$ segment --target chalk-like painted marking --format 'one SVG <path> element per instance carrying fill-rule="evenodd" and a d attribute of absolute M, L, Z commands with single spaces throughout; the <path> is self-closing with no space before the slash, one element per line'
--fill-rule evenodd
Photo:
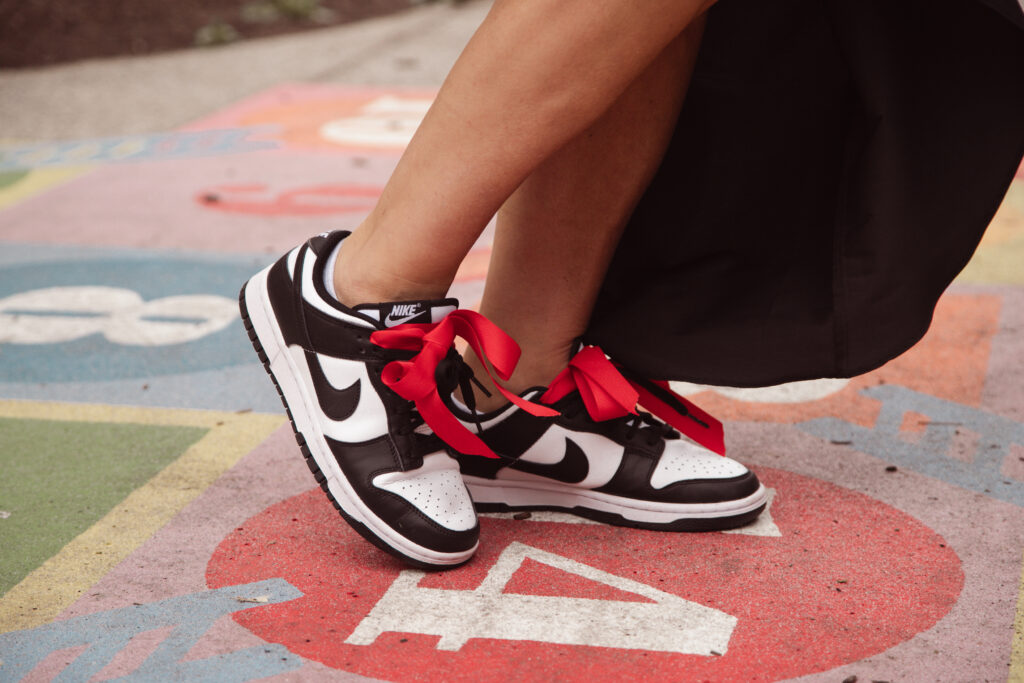
<path fill-rule="evenodd" d="M 768 498 L 765 509 L 754 522 L 743 527 L 723 531 L 722 533 L 777 538 L 782 537 L 782 532 L 776 524 L 771 514 L 771 508 L 774 502 L 776 495 L 776 490 L 771 488 L 767 488 Z"/>
<path fill-rule="evenodd" d="M 768 403 L 794 403 L 816 401 L 838 392 L 847 386 L 850 380 L 841 378 L 825 378 L 792 382 L 773 386 L 757 388 L 741 388 L 695 384 L 675 381 L 670 382 L 672 389 L 681 395 L 688 395 L 708 391 L 713 391 L 731 399 L 747 402 Z"/>
<path fill-rule="evenodd" d="M 433 100 L 426 98 L 410 98 L 387 95 L 377 98 L 364 106 L 359 116 L 337 119 L 324 124 L 320 130 L 321 137 L 331 142 L 347 146 L 361 146 L 401 150 L 407 146 L 431 104 Z"/>
<path fill-rule="evenodd" d="M 68 328 L 76 315 L 107 320 L 99 332 L 67 341 L 23 344 L 4 343 L 0 353 L 0 381 L 29 385 L 120 380 L 185 374 L 250 364 L 255 361 L 237 313 L 237 288 L 265 262 L 261 259 L 225 259 L 197 255 L 187 258 L 155 256 L 144 252 L 123 252 L 120 257 L 104 251 L 91 258 L 89 249 L 74 260 L 66 260 L 60 249 L 53 260 L 32 259 L 0 267 L 0 299 L 22 296 L 29 292 L 50 291 L 42 310 L 32 311 L 32 320 L 19 321 L 31 331 L 41 324 L 56 327 L 39 334 L 44 340 L 76 333 Z M 126 310 L 96 314 L 111 308 L 110 302 L 83 302 L 69 311 L 67 298 L 55 296 L 51 292 L 88 293 L 92 287 L 116 296 L 127 292 Z M 168 353 L 166 345 L 152 346 L 135 343 L 184 339 L 204 335 L 183 343 L 180 352 Z M 154 315 L 158 318 L 179 318 L 177 322 L 145 320 Z M 8 334 L 7 324 L 0 324 L 0 340 Z M 112 342 L 102 334 L 125 341 L 131 344 Z M 85 320 L 84 331 L 98 322 Z M 198 325 L 180 319 L 205 320 Z M 11 311 L 29 312 L 17 305 Z M 227 322 L 217 333 L 210 331 Z M 87 310 L 89 315 L 73 312 Z"/>
<path fill-rule="evenodd" d="M 231 129 L 175 132 L 158 134 L 24 145 L 0 145 L 0 171 L 27 169 L 43 167 L 118 162 L 153 161 L 172 159 L 205 157 L 278 148 L 280 144 L 274 141 L 250 139 L 252 135 L 267 132 L 260 129 L 235 128 Z"/>
<path fill-rule="evenodd" d="M 878 400 L 882 403 L 874 428 L 867 428 L 835 418 L 823 418 L 797 423 L 797 428 L 820 438 L 835 441 L 848 441 L 851 448 L 949 483 L 1024 507 L 1024 482 L 1008 478 L 1001 472 L 1003 463 L 1013 445 L 1024 445 L 1024 424 L 1004 417 L 894 385 L 881 385 L 863 389 L 862 395 Z M 964 460 L 949 457 L 954 438 L 960 430 L 968 430 L 979 435 L 972 458 Z M 900 430 L 907 412 L 926 416 L 931 420 L 915 443 L 900 438 Z"/>
<path fill-rule="evenodd" d="M 68 167 L 32 170 L 8 184 L 0 183 L 0 209 L 4 209 L 47 190 L 54 186 L 81 175 L 88 170 L 88 167 L 73 167 Z"/>
<path fill-rule="evenodd" d="M 1007 683 L 1024 683 L 1024 562 L 1022 562 L 1022 572 L 1019 589 L 1016 613 L 1014 621 L 1011 651 L 1010 669 Z"/>
<path fill-rule="evenodd" d="M 768 488 L 768 501 L 765 509 L 757 519 L 752 523 L 740 528 L 723 531 L 725 533 L 767 537 L 781 537 L 782 533 L 774 521 L 771 514 L 771 507 L 776 495 L 776 490 Z M 531 511 L 528 520 L 523 521 L 595 525 L 603 525 L 604 523 L 567 513 L 551 511 Z M 514 519 L 518 513 L 508 512 L 490 512 L 488 513 L 481 513 L 477 516 L 504 519 Z"/>
<path fill-rule="evenodd" d="M 111 343 L 138 346 L 160 346 L 190 342 L 220 331 L 235 321 L 237 314 L 235 301 L 218 295 L 179 295 L 144 301 L 138 293 L 128 289 L 104 286 L 67 286 L 45 288 L 23 292 L 0 299 L 0 343 L 27 344 L 41 344 L 67 342 L 94 334 L 101 334 Z"/>
<path fill-rule="evenodd" d="M 724 655 L 738 619 L 721 611 L 688 601 L 669 593 L 515 541 L 507 546 L 479 586 L 471 591 L 428 589 L 417 585 L 426 572 L 404 569 L 345 642 L 357 645 L 371 645 L 380 634 L 388 631 L 440 635 L 438 650 L 458 650 L 471 638 L 541 641 L 549 643 L 631 649 L 711 656 L 713 651 Z M 527 558 L 581 577 L 648 598 L 654 603 L 629 602 L 502 593 L 505 586 Z"/>
<path fill-rule="evenodd" d="M 0 416 L 30 419 L 59 419 L 65 421 L 132 423 L 205 427 L 211 430 L 178 458 L 34 571 L 0 598 L 0 632 L 34 627 L 54 619 L 86 590 L 169 521 L 242 457 L 253 449 L 283 423 L 283 416 L 202 411 L 34 402 L 0 401 Z"/>
<path fill-rule="evenodd" d="M 28 630 L 17 631 L 0 635 L 0 677 L 7 681 L 21 680 L 51 653 L 69 648 L 86 647 L 54 680 L 89 681 L 98 673 L 139 634 L 159 628 L 174 627 L 172 631 L 148 658 L 125 678 L 132 681 L 247 681 L 293 670 L 302 666 L 303 660 L 278 644 L 266 644 L 204 659 L 181 661 L 219 617 L 262 605 L 289 601 L 302 597 L 302 593 L 283 579 L 271 579 L 260 582 L 185 595 L 143 605 L 134 605 L 51 623 Z"/>

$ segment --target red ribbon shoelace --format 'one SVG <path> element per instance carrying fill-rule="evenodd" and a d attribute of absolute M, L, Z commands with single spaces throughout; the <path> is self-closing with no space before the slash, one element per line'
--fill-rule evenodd
<path fill-rule="evenodd" d="M 724 430 L 721 422 L 669 388 L 668 382 L 660 381 L 627 379 L 598 347 L 588 346 L 578 352 L 563 371 L 555 378 L 541 398 L 543 403 L 554 403 L 574 390 L 579 391 L 589 415 L 597 422 L 635 414 L 638 405 L 701 445 L 721 455 L 725 455 Z"/>
<path fill-rule="evenodd" d="M 370 341 L 383 348 L 418 352 L 410 361 L 391 361 L 382 369 L 382 382 L 405 399 L 413 401 L 424 421 L 448 445 L 462 453 L 498 457 L 480 438 L 469 430 L 450 412 L 438 393 L 435 375 L 437 367 L 452 346 L 456 336 L 463 337 L 478 356 L 491 379 L 495 380 L 494 374 L 505 381 L 509 378 L 520 356 L 520 349 L 514 340 L 481 314 L 469 310 L 459 309 L 447 315 L 441 322 L 428 324 L 410 323 L 372 332 Z M 536 416 L 556 416 L 558 412 L 548 407 L 532 403 L 503 388 L 495 381 L 495 385 L 504 397 L 522 409 Z"/>
<path fill-rule="evenodd" d="M 639 394 L 619 372 L 598 347 L 590 346 L 582 349 L 573 357 L 566 368 L 552 381 L 547 390 L 541 397 L 541 401 L 549 404 L 554 403 L 575 390 L 579 391 L 589 415 L 596 421 L 603 421 L 637 413 L 635 408 L 639 399 Z"/>

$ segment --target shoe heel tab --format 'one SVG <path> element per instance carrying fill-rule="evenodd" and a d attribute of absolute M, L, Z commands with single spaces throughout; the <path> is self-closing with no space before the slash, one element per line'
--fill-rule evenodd
<path fill-rule="evenodd" d="M 311 238 L 307 242 L 310 250 L 317 256 L 322 256 L 330 253 L 340 241 L 349 236 L 352 232 L 343 230 L 337 230 L 335 231 L 322 233 Z"/>

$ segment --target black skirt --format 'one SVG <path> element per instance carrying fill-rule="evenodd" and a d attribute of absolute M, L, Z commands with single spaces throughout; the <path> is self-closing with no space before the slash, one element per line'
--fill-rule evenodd
<path fill-rule="evenodd" d="M 662 166 L 634 212 L 606 278 L 586 336 L 617 361 L 649 377 L 736 386 L 757 386 L 818 377 L 847 377 L 873 369 L 906 350 L 926 332 L 939 296 L 969 260 L 1014 176 L 1024 153 L 1024 12 L 1015 0 L 721 0 L 711 11 L 692 85 Z"/>

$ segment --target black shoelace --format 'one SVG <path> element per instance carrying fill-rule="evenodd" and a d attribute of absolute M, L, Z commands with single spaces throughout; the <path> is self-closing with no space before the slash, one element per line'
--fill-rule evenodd
<path fill-rule="evenodd" d="M 439 395 L 444 396 L 451 396 L 455 389 L 459 389 L 464 403 L 478 432 L 482 432 L 482 427 L 478 411 L 476 409 L 476 396 L 473 385 L 489 398 L 491 394 L 475 376 L 474 372 L 455 349 L 451 349 L 438 366 L 435 374 Z"/>
<path fill-rule="evenodd" d="M 435 375 L 438 391 L 441 396 L 450 396 L 456 388 L 460 389 L 464 401 L 477 428 L 477 433 L 482 432 L 482 427 L 476 407 L 476 397 L 473 385 L 488 397 L 492 394 L 476 378 L 472 370 L 455 350 L 451 349 L 444 359 L 438 365 Z M 423 425 L 425 421 L 411 401 L 400 399 L 394 413 L 393 429 L 396 435 L 405 436 L 415 433 L 418 454 L 425 454 L 437 451 L 444 447 L 443 441 L 434 434 L 416 433 L 416 429 Z"/>
<path fill-rule="evenodd" d="M 636 443 L 641 442 L 648 446 L 656 446 L 661 440 L 679 438 L 679 432 L 649 413 L 640 410 L 636 415 L 630 414 L 614 419 L 598 422 L 594 421 L 588 414 L 579 393 L 573 393 L 571 404 L 563 410 L 563 414 L 568 418 L 573 420 L 581 418 L 592 424 L 600 425 L 603 431 L 609 436 L 618 441 Z"/>

